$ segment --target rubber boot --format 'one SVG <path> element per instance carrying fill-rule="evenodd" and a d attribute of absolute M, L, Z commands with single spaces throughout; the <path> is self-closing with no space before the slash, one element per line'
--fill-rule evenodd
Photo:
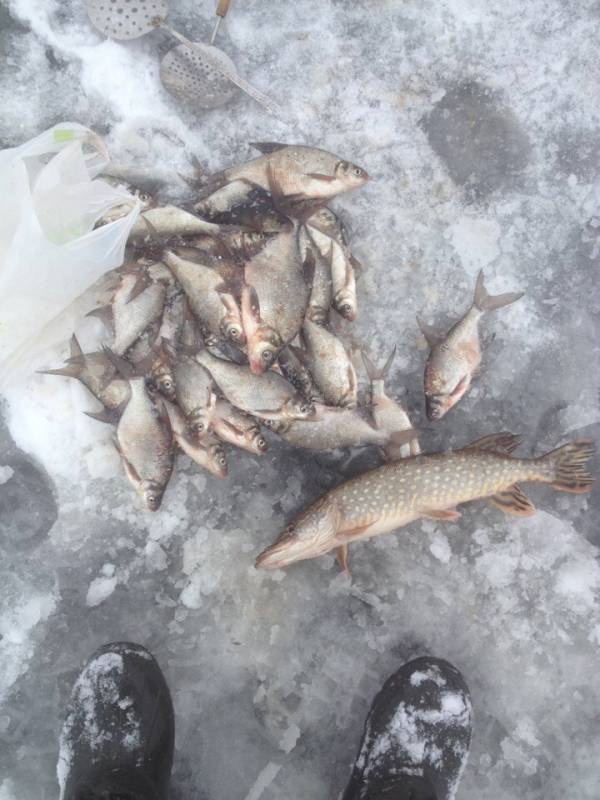
<path fill-rule="evenodd" d="M 460 672 L 449 663 L 441 659 L 422 657 L 407 663 L 388 679 L 374 701 L 366 721 L 363 738 L 350 781 L 343 796 L 343 800 L 453 800 L 468 755 L 472 725 L 472 709 L 469 691 Z"/>
<path fill-rule="evenodd" d="M 142 646 L 129 643 L 112 643 L 102 647 L 93 655 L 78 677 L 73 689 L 60 739 L 60 749 L 57 770 L 62 800 L 166 800 L 174 750 L 174 717 L 171 696 L 163 674 L 153 656 Z"/>

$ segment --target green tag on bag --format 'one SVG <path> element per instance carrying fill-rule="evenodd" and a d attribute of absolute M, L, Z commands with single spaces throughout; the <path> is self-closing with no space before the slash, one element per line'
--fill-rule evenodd
<path fill-rule="evenodd" d="M 54 141 L 58 143 L 69 141 L 74 138 L 74 133 L 72 130 L 64 129 L 56 129 L 53 133 Z"/>

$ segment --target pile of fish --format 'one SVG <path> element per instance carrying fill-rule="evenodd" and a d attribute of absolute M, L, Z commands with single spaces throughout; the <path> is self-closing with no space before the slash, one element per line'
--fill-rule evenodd
<path fill-rule="evenodd" d="M 377 444 L 390 456 L 419 451 L 406 433 L 412 426 L 403 408 L 385 395 L 384 380 L 391 361 L 378 371 L 365 354 L 372 392 L 371 405 L 358 408 L 358 380 L 352 357 L 333 329 L 334 315 L 353 321 L 358 313 L 355 274 L 356 263 L 340 220 L 326 205 L 332 197 L 366 183 L 366 171 L 332 154 L 310 147 L 261 144 L 262 156 L 203 181 L 190 207 L 156 206 L 148 195 L 136 193 L 144 207 L 131 233 L 126 262 L 114 273 L 114 286 L 107 304 L 90 312 L 104 321 L 110 336 L 99 351 L 84 354 L 74 334 L 67 365 L 47 373 L 77 378 L 103 406 L 88 415 L 116 426 L 115 442 L 126 474 L 149 510 L 158 510 L 171 475 L 178 449 L 219 478 L 227 476 L 227 444 L 261 455 L 268 449 L 262 425 L 297 447 L 320 449 Z M 104 225 L 129 209 L 117 208 L 100 222 Z"/>
<path fill-rule="evenodd" d="M 342 222 L 327 205 L 333 197 L 363 185 L 369 178 L 363 169 L 331 153 L 311 147 L 261 143 L 261 157 L 198 182 L 190 207 L 156 206 L 150 197 L 137 193 L 144 207 L 131 233 L 126 262 L 117 271 L 109 304 L 91 312 L 104 320 L 112 336 L 98 352 L 83 353 L 74 335 L 67 365 L 47 372 L 80 380 L 103 407 L 89 416 L 116 426 L 115 442 L 126 474 L 148 509 L 157 511 L 173 470 L 177 449 L 219 478 L 227 476 L 226 444 L 260 455 L 267 451 L 266 427 L 293 446 L 321 450 L 372 445 L 381 448 L 386 464 L 332 490 L 297 518 L 257 560 L 258 567 L 274 568 L 334 550 L 344 568 L 348 570 L 348 543 L 386 532 L 420 517 L 457 520 L 456 504 L 484 496 L 507 513 L 525 515 L 535 510 L 515 481 L 542 481 L 564 491 L 588 492 L 592 481 L 582 467 L 592 451 L 588 442 L 576 442 L 538 459 L 518 460 L 510 456 L 519 439 L 507 433 L 487 437 L 458 452 L 422 455 L 406 409 L 386 394 L 385 383 L 395 352 L 380 369 L 360 350 L 370 387 L 368 402 L 359 403 L 357 370 L 359 351 L 350 352 L 339 334 L 340 318 L 353 322 L 358 313 L 354 258 Z M 478 326 L 483 313 L 514 303 L 522 294 L 488 295 L 480 272 L 471 307 L 447 334 L 440 335 L 419 318 L 418 323 L 430 347 L 424 382 L 426 413 L 430 421 L 440 420 L 467 392 L 482 360 Z M 99 223 L 104 224 L 127 209 L 117 209 Z"/>

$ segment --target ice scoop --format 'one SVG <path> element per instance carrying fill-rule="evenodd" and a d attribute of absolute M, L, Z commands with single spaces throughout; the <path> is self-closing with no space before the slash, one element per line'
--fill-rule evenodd
<path fill-rule="evenodd" d="M 239 76 L 232 61 L 220 50 L 212 45 L 193 42 L 166 24 L 169 7 L 168 0 L 86 0 L 85 5 L 91 21 L 96 28 L 108 37 L 119 40 L 129 40 L 141 37 L 160 26 L 181 43 L 165 56 L 161 68 L 161 77 L 166 87 L 181 97 L 181 91 L 173 88 L 178 84 L 187 88 L 187 98 L 200 105 L 203 96 L 206 104 L 202 107 L 214 107 L 230 100 L 231 93 L 223 100 L 223 93 L 226 89 L 230 92 L 231 85 L 237 86 L 272 114 L 281 114 L 280 107 L 259 90 Z M 217 11 L 219 22 L 226 13 L 229 2 L 220 2 Z"/>

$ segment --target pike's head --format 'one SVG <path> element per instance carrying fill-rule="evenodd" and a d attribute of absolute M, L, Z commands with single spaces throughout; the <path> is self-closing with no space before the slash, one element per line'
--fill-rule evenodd
<path fill-rule="evenodd" d="M 266 569 L 276 569 L 285 567 L 297 561 L 308 559 L 324 554 L 336 546 L 335 539 L 338 517 L 335 503 L 326 495 L 305 511 L 283 531 L 276 542 L 261 553 L 256 560 L 255 568 Z"/>
<path fill-rule="evenodd" d="M 368 181 L 369 177 L 368 173 L 360 167 L 350 162 L 344 160 L 338 162 L 335 167 L 335 176 L 344 186 L 348 190 L 358 188 L 363 185 Z"/>
<path fill-rule="evenodd" d="M 148 510 L 155 512 L 160 508 L 164 491 L 164 487 L 159 486 L 155 481 L 145 480 L 140 483 L 138 490 L 139 494 Z"/>

